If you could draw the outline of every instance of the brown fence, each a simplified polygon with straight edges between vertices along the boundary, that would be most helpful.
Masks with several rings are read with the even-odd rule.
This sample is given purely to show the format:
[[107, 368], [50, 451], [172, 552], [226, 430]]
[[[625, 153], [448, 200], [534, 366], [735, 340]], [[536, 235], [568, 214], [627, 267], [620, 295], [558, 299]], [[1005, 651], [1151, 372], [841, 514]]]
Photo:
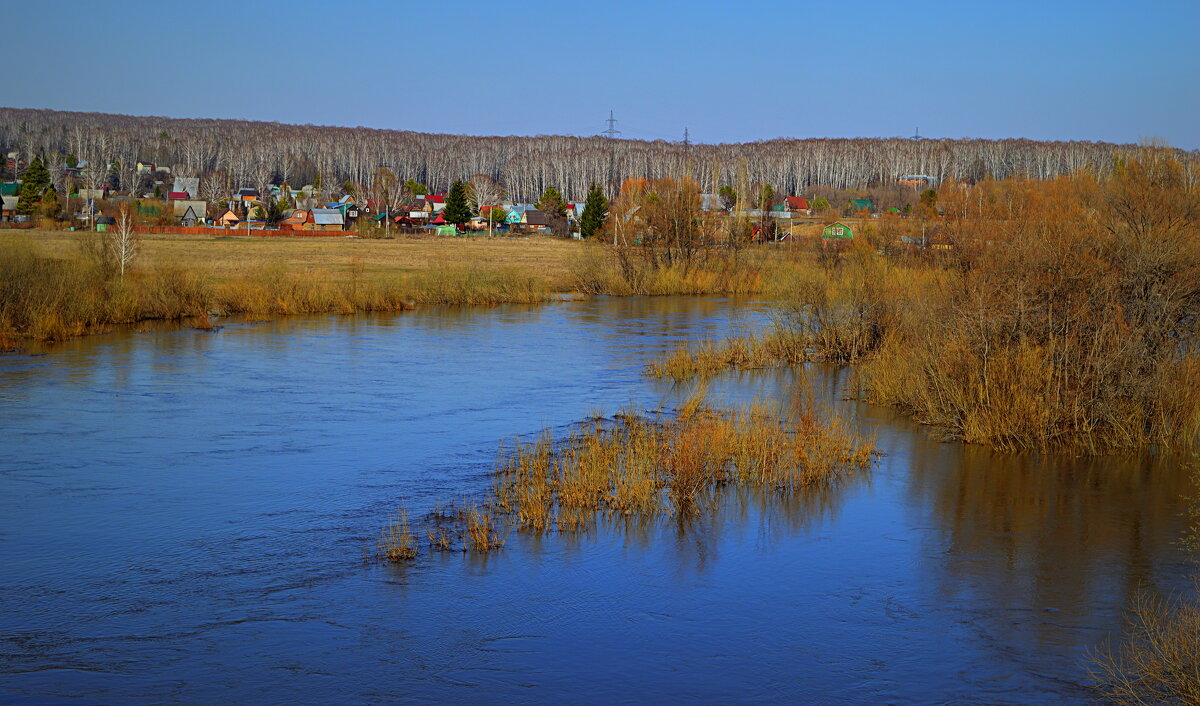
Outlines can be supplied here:
[[133, 229], [138, 233], [159, 234], [216, 235], [249, 235], [263, 237], [335, 237], [358, 236], [358, 232], [350, 231], [287, 230], [271, 229], [252, 229], [248, 231], [244, 228], [220, 228], [198, 227], [168, 226], [137, 226]]

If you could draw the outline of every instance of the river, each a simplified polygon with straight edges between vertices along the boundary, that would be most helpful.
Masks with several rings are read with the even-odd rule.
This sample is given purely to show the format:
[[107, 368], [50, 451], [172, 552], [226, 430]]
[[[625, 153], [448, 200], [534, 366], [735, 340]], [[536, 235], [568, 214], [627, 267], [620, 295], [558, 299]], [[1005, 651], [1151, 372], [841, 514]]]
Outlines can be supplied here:
[[821, 496], [790, 503], [739, 492], [700, 519], [599, 527], [580, 535], [508, 535], [505, 549], [487, 556], [425, 552], [409, 566], [380, 565], [364, 560], [381, 526], [401, 504], [413, 515], [485, 492], [499, 443], [628, 406], [671, 408], [688, 390], [642, 376], [644, 363], [680, 342], [762, 325], [770, 314], [766, 303], [706, 298], [599, 298], [532, 307], [419, 311], [382, 317], [293, 317], [274, 322], [232, 321], [216, 332], [153, 327], [86, 338], [51, 347], [45, 354], [0, 356], [0, 701], [140, 703], [437, 701], [610, 703], [627, 701], [978, 703], [1088, 702], [1086, 657], [1101, 641], [1120, 635], [1122, 613], [1137, 590], [1178, 590], [1192, 570], [1180, 546], [1189, 483], [1178, 459], [1150, 452], [1088, 459], [1061, 455], [1003, 454], [950, 442], [888, 409], [855, 402], [850, 370], [821, 367], [719, 377], [709, 391], [715, 399], [787, 398], [803, 389], [875, 437], [882, 454], [870, 475]]

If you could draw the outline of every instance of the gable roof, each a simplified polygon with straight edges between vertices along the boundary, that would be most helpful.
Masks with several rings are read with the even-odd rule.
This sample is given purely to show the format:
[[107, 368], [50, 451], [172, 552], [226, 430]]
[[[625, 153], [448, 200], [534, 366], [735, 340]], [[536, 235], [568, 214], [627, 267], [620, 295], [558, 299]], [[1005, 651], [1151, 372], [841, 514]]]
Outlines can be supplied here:
[[795, 211], [808, 210], [809, 206], [806, 198], [801, 196], [787, 196], [785, 201], [789, 209]]
[[546, 226], [550, 225], [549, 215], [543, 211], [530, 209], [526, 211], [524, 215], [524, 222], [528, 225], [533, 225]]
[[313, 222], [318, 225], [344, 225], [344, 219], [341, 211], [334, 209], [323, 209], [320, 208], [312, 210]]

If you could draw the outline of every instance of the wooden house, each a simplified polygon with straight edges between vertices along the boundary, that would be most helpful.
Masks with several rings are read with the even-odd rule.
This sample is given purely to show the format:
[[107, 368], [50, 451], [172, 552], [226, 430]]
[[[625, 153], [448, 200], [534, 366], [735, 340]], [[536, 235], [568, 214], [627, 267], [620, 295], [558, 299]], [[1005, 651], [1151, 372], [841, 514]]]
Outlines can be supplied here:
[[336, 209], [319, 208], [311, 210], [308, 225], [311, 225], [311, 230], [326, 231], [337, 231], [344, 230], [345, 220], [343, 215], [340, 210]]
[[220, 217], [216, 219], [216, 224], [223, 227], [229, 228], [236, 227], [241, 221], [240, 217], [231, 210], [227, 209]]
[[850, 240], [854, 237], [852, 227], [839, 221], [828, 225], [822, 230], [822, 238], [825, 240]]

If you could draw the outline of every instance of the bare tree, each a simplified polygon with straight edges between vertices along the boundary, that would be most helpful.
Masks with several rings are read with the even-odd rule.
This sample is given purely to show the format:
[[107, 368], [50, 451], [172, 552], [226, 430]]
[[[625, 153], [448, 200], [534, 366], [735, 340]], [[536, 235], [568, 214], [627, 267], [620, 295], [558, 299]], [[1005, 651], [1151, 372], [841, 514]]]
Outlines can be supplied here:
[[140, 240], [134, 229], [134, 219], [129, 202], [124, 202], [117, 212], [115, 228], [105, 233], [108, 247], [111, 254], [111, 260], [116, 266], [120, 277], [124, 277], [127, 267], [131, 265], [140, 250]]
[[476, 212], [482, 213], [486, 210], [488, 217], [488, 226], [489, 236], [493, 234], [493, 209], [504, 196], [504, 189], [498, 182], [488, 175], [484, 174], [475, 174], [469, 183], [471, 187], [472, 206]]

